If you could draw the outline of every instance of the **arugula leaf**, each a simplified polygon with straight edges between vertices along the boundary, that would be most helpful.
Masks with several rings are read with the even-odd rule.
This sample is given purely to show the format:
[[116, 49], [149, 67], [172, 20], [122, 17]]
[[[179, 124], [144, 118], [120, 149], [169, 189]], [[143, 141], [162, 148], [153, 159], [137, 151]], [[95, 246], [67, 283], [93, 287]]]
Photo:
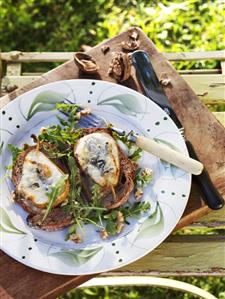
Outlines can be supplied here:
[[13, 164], [15, 162], [19, 154], [23, 152], [23, 149], [21, 149], [17, 147], [12, 144], [8, 144], [8, 148], [12, 155]]
[[146, 169], [138, 168], [136, 172], [135, 178], [134, 180], [135, 188], [140, 188], [142, 189], [148, 185], [152, 179], [153, 175], [152, 176], [152, 171], [148, 169]]
[[57, 103], [56, 105], [56, 109], [62, 112], [63, 112], [68, 115], [68, 116], [67, 120], [65, 120], [60, 117], [58, 118], [63, 126], [66, 126], [70, 128], [74, 128], [76, 124], [79, 120], [78, 114], [77, 114], [79, 111], [79, 105], [75, 104]]
[[43, 217], [42, 221], [44, 221], [48, 215], [51, 210], [54, 203], [59, 196], [63, 191], [65, 187], [66, 181], [68, 177], [68, 175], [63, 175], [55, 185], [55, 186], [52, 187], [50, 192], [46, 193], [46, 196], [47, 194], [49, 200], [48, 203], [47, 208]]
[[105, 229], [109, 235], [115, 235], [117, 232], [117, 223], [116, 218], [117, 220], [117, 215], [118, 211], [116, 210], [114, 210], [109, 213], [105, 214], [103, 217], [106, 221], [106, 225]]
[[70, 178], [69, 176], [70, 183], [70, 187], [69, 202], [72, 203], [72, 201], [76, 201], [80, 202], [81, 189], [80, 182], [78, 175], [78, 168], [74, 157], [70, 156], [68, 158], [68, 163], [70, 170]]
[[[130, 141], [128, 137], [129, 137], [130, 133], [122, 135], [121, 135], [114, 131], [112, 131], [112, 137], [113, 135], [114, 139], [119, 140], [125, 144], [127, 146], [128, 150], [128, 158], [133, 161], [138, 161], [141, 157], [143, 151], [141, 150], [143, 149], [138, 148], [134, 143]], [[109, 127], [110, 129], [110, 126]]]
[[92, 198], [91, 196], [92, 200], [92, 206], [94, 206], [99, 207], [101, 204], [102, 195], [101, 192], [101, 187], [97, 184], [95, 184], [92, 188], [92, 196], [91, 194]]
[[135, 146], [133, 146], [133, 153], [131, 153], [129, 152], [128, 156], [131, 160], [136, 162], [137, 161], [141, 158], [143, 152], [142, 149], [137, 147], [138, 148], [134, 149]]
[[122, 212], [125, 218], [130, 217], [138, 217], [140, 216], [142, 212], [147, 212], [150, 208], [150, 203], [146, 202], [136, 202], [131, 206], [123, 207], [121, 208], [121, 212]]
[[58, 143], [62, 146], [66, 147], [65, 146], [65, 144], [71, 145], [75, 143], [79, 137], [80, 138], [82, 135], [82, 130], [80, 129], [75, 130], [68, 127], [63, 128], [62, 129], [60, 125], [53, 125], [48, 128], [44, 129], [40, 135], [38, 137], [39, 140], [57, 144]]

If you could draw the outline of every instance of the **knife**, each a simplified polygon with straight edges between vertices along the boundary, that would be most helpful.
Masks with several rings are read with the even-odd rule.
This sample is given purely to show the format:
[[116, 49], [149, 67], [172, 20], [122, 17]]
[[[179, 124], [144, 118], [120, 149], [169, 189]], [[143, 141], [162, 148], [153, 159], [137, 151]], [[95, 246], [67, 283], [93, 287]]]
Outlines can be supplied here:
[[[190, 141], [186, 140], [184, 136], [184, 129], [181, 123], [172, 108], [167, 97], [164, 92], [162, 87], [155, 73], [148, 54], [147, 52], [141, 50], [137, 50], [131, 54], [132, 63], [136, 71], [136, 76], [140, 84], [144, 91], [146, 96], [158, 105], [169, 115], [176, 125], [184, 138], [190, 157], [194, 159], [199, 160], [195, 151]], [[208, 205], [208, 207], [214, 210], [221, 209], [224, 205], [224, 200], [215, 187], [212, 182], [206, 169], [204, 168], [201, 174], [195, 177], [197, 182], [200, 187], [204, 202]]]

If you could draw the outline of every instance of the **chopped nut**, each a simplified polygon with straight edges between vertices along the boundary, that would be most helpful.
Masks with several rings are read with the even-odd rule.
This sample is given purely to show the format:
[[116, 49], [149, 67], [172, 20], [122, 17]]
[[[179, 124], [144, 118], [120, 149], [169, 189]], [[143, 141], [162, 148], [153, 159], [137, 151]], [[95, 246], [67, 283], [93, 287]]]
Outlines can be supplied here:
[[102, 54], [106, 54], [110, 49], [110, 46], [108, 45], [104, 45], [101, 47], [101, 51], [104, 53]]
[[142, 171], [142, 175], [145, 176], [149, 176], [153, 174], [153, 171], [152, 170], [148, 168], [144, 168]]
[[46, 129], [45, 127], [41, 127], [40, 130], [40, 134], [45, 133]]
[[136, 199], [137, 200], [138, 200], [142, 197], [143, 193], [143, 190], [139, 188], [137, 188], [134, 194]]
[[112, 75], [116, 80], [120, 82], [123, 81], [127, 80], [130, 77], [131, 73], [131, 61], [129, 56], [125, 53], [119, 52], [115, 52], [117, 53], [113, 53], [113, 57], [110, 64], [108, 72], [108, 74]]
[[166, 73], [162, 73], [160, 76], [160, 80], [159, 81], [162, 85], [167, 86], [171, 81], [170, 77], [169, 79]]
[[100, 232], [100, 235], [103, 240], [107, 239], [109, 236], [106, 230], [104, 230]]
[[80, 111], [81, 116], [83, 116], [87, 115], [91, 113], [91, 108], [89, 107], [88, 107], [84, 108], [84, 109]]
[[73, 234], [72, 233], [69, 237], [69, 241], [70, 240], [76, 243], [82, 243], [82, 239], [80, 234], [76, 233]]
[[76, 114], [76, 118], [78, 121], [81, 117], [81, 112], [77, 112]]
[[128, 32], [130, 38], [134, 40], [137, 40], [139, 35], [137, 28], [132, 27], [132, 28], [129, 29]]
[[124, 217], [122, 213], [123, 212], [118, 211], [117, 216], [117, 220], [116, 218], [117, 224], [116, 230], [118, 234], [121, 232], [124, 226]]
[[90, 73], [94, 73], [98, 71], [99, 69], [99, 67], [95, 61], [92, 56], [82, 52], [75, 52], [74, 56], [74, 60], [79, 69], [83, 71], [84, 72]]
[[12, 192], [9, 197], [9, 200], [12, 201], [16, 201], [16, 196], [15, 192]]
[[121, 45], [124, 50], [129, 51], [133, 51], [138, 49], [140, 45], [140, 42], [135, 40], [133, 41], [125, 41], [121, 42]]

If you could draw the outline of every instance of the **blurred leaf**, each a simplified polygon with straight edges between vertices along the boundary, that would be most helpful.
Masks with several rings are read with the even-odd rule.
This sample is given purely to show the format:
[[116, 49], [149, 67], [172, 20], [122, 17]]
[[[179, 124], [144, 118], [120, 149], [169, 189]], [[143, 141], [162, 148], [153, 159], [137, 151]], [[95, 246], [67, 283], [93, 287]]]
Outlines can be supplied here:
[[139, 113], [144, 113], [143, 109], [142, 108], [139, 103], [139, 102], [135, 96], [128, 94], [120, 94], [122, 95], [117, 95], [100, 101], [99, 100], [98, 105], [109, 105], [114, 107], [122, 113], [125, 114], [134, 116]]
[[102, 250], [103, 247], [97, 247], [99, 248], [89, 249], [78, 249], [66, 250], [62, 250], [58, 252], [50, 254], [53, 256], [55, 256], [63, 260], [63, 262], [64, 262], [70, 266], [79, 265], [77, 266], [81, 265], [89, 260], [95, 255]]
[[26, 233], [16, 228], [16, 227], [12, 222], [6, 211], [1, 207], [0, 208], [0, 231], [9, 233], [18, 234], [26, 234]]
[[56, 106], [56, 103], [58, 103], [64, 100], [65, 95], [52, 91], [43, 91], [36, 96], [31, 105], [28, 112], [27, 116], [27, 120], [31, 119], [36, 113], [41, 112], [54, 110]]

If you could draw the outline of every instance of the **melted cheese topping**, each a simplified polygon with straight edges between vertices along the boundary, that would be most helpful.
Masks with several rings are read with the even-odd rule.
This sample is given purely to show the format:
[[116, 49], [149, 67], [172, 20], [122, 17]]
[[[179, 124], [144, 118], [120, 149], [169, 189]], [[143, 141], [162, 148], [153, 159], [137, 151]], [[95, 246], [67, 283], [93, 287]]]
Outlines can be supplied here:
[[103, 132], [99, 132], [86, 135], [79, 140], [75, 146], [74, 153], [83, 171], [87, 173], [95, 182], [101, 186], [113, 186], [117, 185], [119, 177], [120, 169], [119, 156], [117, 143], [115, 141], [109, 134]]
[[23, 196], [25, 198], [33, 201], [33, 203], [39, 206], [45, 206], [49, 200], [46, 193], [50, 192], [52, 187], [57, 183], [64, 173], [49, 159], [41, 152], [34, 149], [29, 152], [26, 156], [23, 165], [22, 176], [18, 186], [18, 190]]

